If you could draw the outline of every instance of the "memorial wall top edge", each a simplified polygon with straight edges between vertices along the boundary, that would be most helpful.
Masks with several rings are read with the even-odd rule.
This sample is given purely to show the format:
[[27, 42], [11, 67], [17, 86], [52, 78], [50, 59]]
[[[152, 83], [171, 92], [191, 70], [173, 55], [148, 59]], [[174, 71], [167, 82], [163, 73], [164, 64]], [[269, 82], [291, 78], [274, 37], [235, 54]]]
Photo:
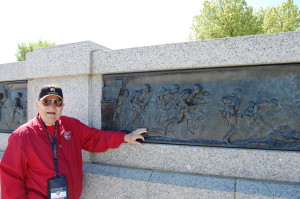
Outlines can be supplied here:
[[37, 48], [33, 51], [39, 51], [55, 49], [64, 48], [73, 47], [71, 48], [82, 47], [89, 47], [94, 48], [98, 50], [110, 50], [110, 49], [106, 47], [91, 41], [82, 41], [80, 42], [79, 42], [63, 44], [52, 46]]
[[91, 61], [92, 53], [97, 50], [107, 50], [108, 48], [89, 41], [85, 41], [83, 42], [47, 47], [36, 50], [26, 55], [27, 70], [26, 70], [28, 78], [34, 79], [38, 78], [57, 77], [74, 76], [83, 75], [87, 75], [91, 74]]
[[12, 81], [25, 80], [27, 79], [26, 68], [26, 62], [24, 61], [21, 62], [9, 63], [4, 64], [0, 64], [0, 72], [1, 76], [0, 77], [0, 81]]
[[86, 41], [41, 48], [37, 49], [33, 52], [27, 54], [27, 60], [22, 62], [17, 62], [5, 64], [0, 64], [0, 70], [1, 74], [9, 74], [3, 76], [0, 81], [4, 81], [53, 77], [59, 77], [83, 75], [96, 75], [110, 73], [116, 73], [146, 71], [165, 70], [171, 70], [213, 67], [232, 67], [236, 66], [293, 63], [300, 63], [300, 31], [290, 32], [270, 34], [255, 35], [227, 38], [211, 39], [199, 41], [192, 41], [159, 45], [112, 50], [108, 48], [90, 41]]
[[105, 51], [97, 51], [93, 53], [92, 66], [92, 70], [94, 74], [127, 72], [140, 71], [186, 69], [191, 68], [214, 67], [252, 65], [288, 63], [296, 63], [300, 61], [300, 32], [287, 32], [285, 33], [267, 34], [225, 38], [203, 40], [169, 44], [124, 49]]

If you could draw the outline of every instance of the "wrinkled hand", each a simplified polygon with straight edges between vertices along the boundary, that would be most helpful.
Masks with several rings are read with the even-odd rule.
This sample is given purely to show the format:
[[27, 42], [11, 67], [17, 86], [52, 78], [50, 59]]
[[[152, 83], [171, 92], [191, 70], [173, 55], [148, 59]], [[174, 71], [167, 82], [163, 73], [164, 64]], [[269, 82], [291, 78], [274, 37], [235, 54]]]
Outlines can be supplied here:
[[138, 129], [137, 129], [134, 131], [128, 134], [126, 134], [124, 138], [125, 142], [132, 144], [139, 145], [141, 145], [141, 143], [135, 140], [140, 139], [144, 141], [145, 141], [144, 137], [140, 134], [148, 132], [147, 131], [147, 129], [145, 128], [140, 128]]

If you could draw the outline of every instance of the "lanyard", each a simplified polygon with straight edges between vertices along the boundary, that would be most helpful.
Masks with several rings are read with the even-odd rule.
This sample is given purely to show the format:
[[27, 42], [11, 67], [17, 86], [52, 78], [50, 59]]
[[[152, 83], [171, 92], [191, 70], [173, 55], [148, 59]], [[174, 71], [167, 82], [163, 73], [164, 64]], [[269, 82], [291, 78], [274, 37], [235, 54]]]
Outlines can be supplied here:
[[46, 130], [46, 131], [48, 135], [52, 148], [54, 162], [56, 174], [56, 176], [60, 176], [58, 165], [57, 150], [57, 141], [58, 127], [58, 123], [56, 120], [55, 125], [54, 139], [52, 141], [52, 138], [48, 129], [46, 125], [44, 123]]

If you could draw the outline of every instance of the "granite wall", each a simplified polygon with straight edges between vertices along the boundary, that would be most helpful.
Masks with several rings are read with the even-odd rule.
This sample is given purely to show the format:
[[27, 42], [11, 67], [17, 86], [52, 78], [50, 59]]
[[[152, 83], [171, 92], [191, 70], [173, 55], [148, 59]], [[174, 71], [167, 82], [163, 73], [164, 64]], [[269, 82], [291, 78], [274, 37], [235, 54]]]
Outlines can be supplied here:
[[[160, 144], [145, 144], [138, 146], [123, 144], [120, 148], [97, 154], [84, 152], [84, 189], [82, 198], [170, 198], [232, 198], [236, 199], [247, 198], [300, 198], [300, 153], [293, 151], [267, 150], [192, 146]], [[101, 105], [103, 81], [101, 75], [118, 73], [205, 68], [254, 66], [276, 64], [300, 63], [300, 32], [283, 33], [227, 38], [161, 45], [126, 49], [112, 50], [89, 41], [37, 49], [31, 53], [27, 53], [27, 61], [0, 65], [1, 82], [7, 81], [28, 80], [28, 119], [34, 117], [36, 113], [34, 102], [42, 85], [52, 83], [60, 85], [64, 91], [65, 103], [64, 114], [77, 118], [91, 127], [101, 128]], [[9, 133], [0, 133], [0, 157], [5, 150]]]

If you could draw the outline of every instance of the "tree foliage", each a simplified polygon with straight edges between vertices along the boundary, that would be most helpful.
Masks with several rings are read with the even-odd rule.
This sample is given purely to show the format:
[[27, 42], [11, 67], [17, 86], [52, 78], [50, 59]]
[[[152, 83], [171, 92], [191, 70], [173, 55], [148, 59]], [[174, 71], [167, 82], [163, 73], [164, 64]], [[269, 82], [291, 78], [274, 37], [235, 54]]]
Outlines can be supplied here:
[[17, 47], [17, 53], [15, 55], [17, 59], [17, 61], [25, 61], [26, 59], [26, 53], [31, 52], [33, 52], [34, 49], [37, 48], [49, 46], [51, 46], [55, 45], [55, 42], [44, 40], [45, 41], [39, 40], [38, 42], [34, 43], [35, 42], [23, 43], [19, 43]]
[[198, 40], [229, 37], [249, 35], [278, 32], [299, 30], [299, 10], [295, 4], [294, 6], [293, 0], [288, 0], [280, 6], [273, 8], [269, 8], [265, 10], [261, 9], [256, 12], [252, 7], [247, 5], [246, 0], [212, 0], [210, 1], [206, 0], [203, 4], [203, 8], [200, 12], [200, 14], [195, 16], [192, 25], [192, 30], [189, 40]]
[[265, 33], [271, 33], [284, 32], [295, 31], [299, 30], [300, 24], [300, 18], [299, 11], [298, 7], [294, 4], [293, 0], [288, 0], [285, 2], [283, 2], [281, 6], [269, 8], [265, 10], [264, 15], [263, 26], [262, 26], [264, 34]]

